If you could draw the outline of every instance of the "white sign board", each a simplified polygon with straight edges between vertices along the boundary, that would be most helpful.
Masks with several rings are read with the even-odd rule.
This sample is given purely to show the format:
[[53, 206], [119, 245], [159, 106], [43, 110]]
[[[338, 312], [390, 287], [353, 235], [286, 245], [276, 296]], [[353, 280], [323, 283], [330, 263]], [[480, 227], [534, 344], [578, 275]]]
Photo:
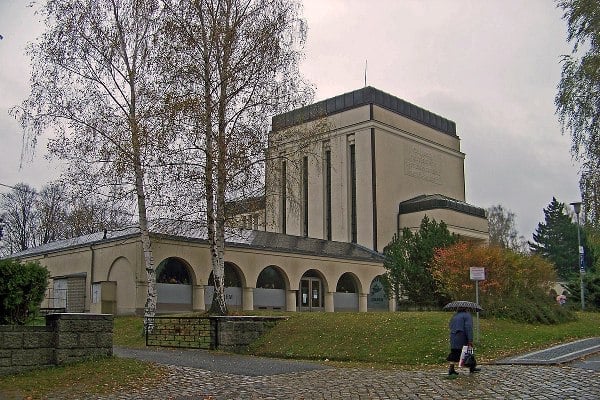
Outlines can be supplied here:
[[485, 268], [481, 267], [470, 267], [470, 279], [476, 281], [481, 281], [486, 279], [485, 276]]

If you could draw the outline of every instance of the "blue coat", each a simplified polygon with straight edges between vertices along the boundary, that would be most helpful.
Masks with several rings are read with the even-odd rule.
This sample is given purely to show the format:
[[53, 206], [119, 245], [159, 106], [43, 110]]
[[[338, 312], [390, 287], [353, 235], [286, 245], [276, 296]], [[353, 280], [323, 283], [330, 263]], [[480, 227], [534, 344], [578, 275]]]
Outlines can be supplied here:
[[450, 338], [450, 345], [451, 349], [462, 349], [463, 346], [473, 341], [473, 322], [471, 314], [465, 311], [457, 311], [449, 322]]

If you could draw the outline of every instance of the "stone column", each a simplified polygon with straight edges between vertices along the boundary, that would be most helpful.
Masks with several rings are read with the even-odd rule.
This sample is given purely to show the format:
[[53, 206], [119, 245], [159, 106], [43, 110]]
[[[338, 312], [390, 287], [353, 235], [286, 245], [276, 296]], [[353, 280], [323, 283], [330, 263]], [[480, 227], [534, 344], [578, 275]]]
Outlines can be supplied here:
[[193, 285], [192, 299], [193, 303], [192, 305], [193, 307], [193, 311], [205, 311], [205, 297], [204, 286], [202, 285]]
[[254, 309], [253, 296], [253, 289], [255, 288], [249, 287], [245, 287], [241, 290], [243, 290], [242, 299], [242, 309], [244, 310], [248, 310], [250, 311]]
[[297, 302], [296, 304], [297, 298], [297, 291], [295, 290], [287, 290], [286, 293], [286, 311], [290, 311], [293, 312], [297, 311]]
[[359, 296], [359, 312], [367, 312], [368, 310], [368, 293], [360, 293]]
[[334, 312], [334, 292], [327, 292], [325, 293], [324, 304], [325, 312]]

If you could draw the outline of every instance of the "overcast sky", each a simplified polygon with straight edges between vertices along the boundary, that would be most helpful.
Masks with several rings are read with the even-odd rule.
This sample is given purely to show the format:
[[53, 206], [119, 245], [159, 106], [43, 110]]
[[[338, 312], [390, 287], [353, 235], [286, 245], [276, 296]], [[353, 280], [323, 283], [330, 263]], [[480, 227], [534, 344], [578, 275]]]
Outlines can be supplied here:
[[[462, 150], [466, 154], [465, 167], [467, 202], [482, 207], [500, 204], [516, 213], [518, 232], [528, 240], [543, 217], [543, 210], [555, 195], [559, 201], [569, 203], [579, 199], [578, 166], [570, 159], [570, 138], [561, 134], [553, 102], [560, 76], [560, 56], [570, 51], [560, 11], [548, 0], [304, 0], [304, 15], [308, 24], [308, 38], [302, 72], [316, 87], [316, 101], [363, 87], [367, 60], [367, 84], [413, 103], [456, 122]], [[25, 44], [40, 34], [43, 27], [25, 0], [0, 0], [0, 64], [0, 184], [13, 185], [18, 182], [25, 182], [39, 189], [48, 180], [57, 177], [58, 171], [43, 159], [43, 139], [34, 160], [19, 168], [21, 149], [21, 129], [6, 110], [26, 98], [29, 88], [29, 60], [24, 54]]]

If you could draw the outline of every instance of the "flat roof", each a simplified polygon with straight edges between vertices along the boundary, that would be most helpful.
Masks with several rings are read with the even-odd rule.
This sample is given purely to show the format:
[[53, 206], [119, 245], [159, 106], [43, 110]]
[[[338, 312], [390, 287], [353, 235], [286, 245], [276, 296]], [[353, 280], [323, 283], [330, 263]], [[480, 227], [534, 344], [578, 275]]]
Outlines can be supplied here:
[[456, 124], [452, 121], [392, 95], [370, 86], [327, 99], [313, 104], [272, 117], [272, 130], [277, 131], [351, 109], [369, 104], [373, 104], [446, 134], [456, 137]]
[[[383, 262], [383, 257], [380, 253], [354, 243], [337, 242], [272, 232], [254, 230], [230, 229], [226, 235], [226, 248], [245, 248], [303, 255], [307, 255], [377, 262]], [[138, 227], [133, 226], [119, 230], [100, 232], [48, 243], [12, 254], [8, 258], [27, 258], [46, 254], [79, 249], [95, 245], [139, 237], [141, 232]], [[155, 226], [150, 232], [151, 237], [185, 242], [208, 243], [206, 229], [183, 223], [178, 223], [176, 229], [168, 229]]]

